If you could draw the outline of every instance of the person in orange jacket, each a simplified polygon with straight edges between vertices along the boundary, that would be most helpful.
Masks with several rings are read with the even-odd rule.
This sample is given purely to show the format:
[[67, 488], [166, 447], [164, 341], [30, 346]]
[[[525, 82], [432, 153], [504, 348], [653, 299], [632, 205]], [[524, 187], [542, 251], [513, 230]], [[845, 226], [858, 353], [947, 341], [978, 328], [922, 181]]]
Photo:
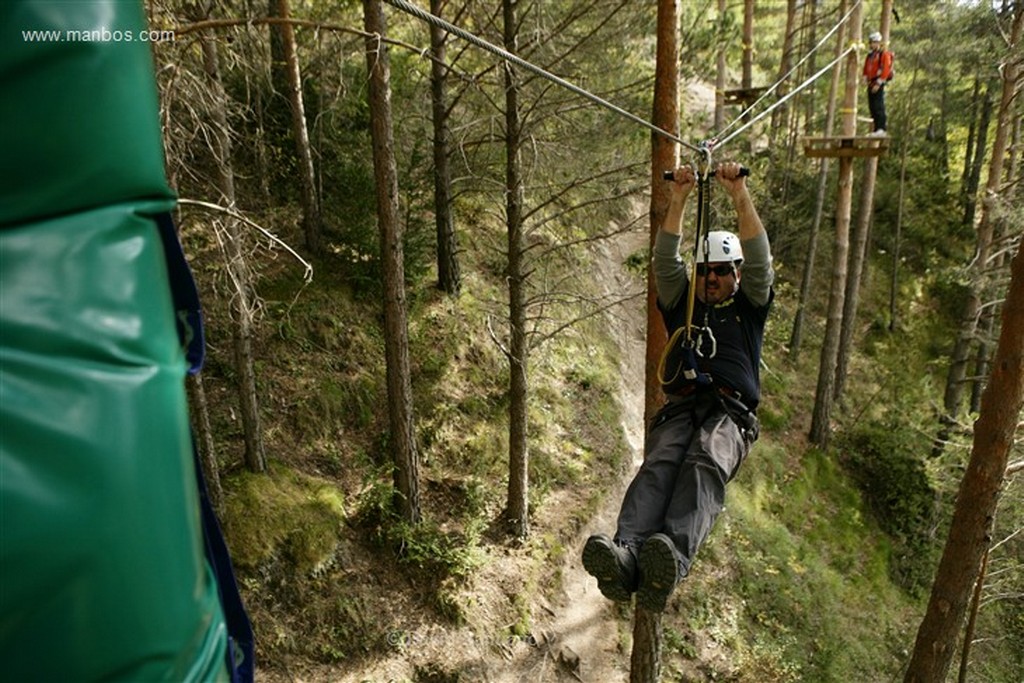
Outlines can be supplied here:
[[874, 124], [874, 131], [869, 135], [878, 136], [886, 136], [885, 84], [893, 77], [893, 54], [889, 51], [881, 48], [882, 35], [877, 31], [870, 34], [869, 38], [870, 50], [866, 58], [863, 70], [863, 74], [868, 87], [868, 101], [870, 113]]

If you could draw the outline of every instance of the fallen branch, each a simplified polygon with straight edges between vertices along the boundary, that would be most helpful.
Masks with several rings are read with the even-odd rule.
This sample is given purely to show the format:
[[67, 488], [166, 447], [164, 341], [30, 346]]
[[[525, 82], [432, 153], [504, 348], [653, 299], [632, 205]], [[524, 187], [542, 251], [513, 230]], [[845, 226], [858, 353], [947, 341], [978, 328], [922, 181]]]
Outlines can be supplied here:
[[212, 203], [198, 200], [179, 198], [178, 203], [184, 205], [196, 206], [226, 214], [260, 231], [273, 242], [281, 246], [298, 260], [305, 268], [303, 279], [308, 283], [312, 281], [313, 273], [313, 266], [303, 258], [285, 242], [266, 229], [256, 223], [239, 212], [235, 209]]

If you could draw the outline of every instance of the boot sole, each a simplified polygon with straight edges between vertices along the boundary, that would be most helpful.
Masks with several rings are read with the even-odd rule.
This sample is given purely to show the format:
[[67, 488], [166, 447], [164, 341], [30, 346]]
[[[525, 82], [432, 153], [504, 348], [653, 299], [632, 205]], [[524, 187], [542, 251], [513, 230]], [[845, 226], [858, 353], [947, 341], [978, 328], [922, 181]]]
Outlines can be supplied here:
[[618, 560], [611, 542], [606, 539], [592, 537], [586, 542], [582, 556], [583, 565], [587, 572], [597, 579], [600, 592], [608, 599], [619, 602], [629, 602], [631, 598], [631, 593], [623, 584], [623, 579]]
[[641, 548], [638, 560], [641, 577], [641, 584], [637, 594], [637, 606], [656, 612], [663, 611], [678, 581], [678, 563], [671, 541], [659, 533], [648, 539]]

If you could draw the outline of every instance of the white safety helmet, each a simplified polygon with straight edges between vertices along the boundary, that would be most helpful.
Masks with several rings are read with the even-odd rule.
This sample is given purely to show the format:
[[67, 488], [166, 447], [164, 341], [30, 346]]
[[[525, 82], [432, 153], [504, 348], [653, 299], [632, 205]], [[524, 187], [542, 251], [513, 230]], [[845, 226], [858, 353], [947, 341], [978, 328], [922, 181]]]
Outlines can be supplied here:
[[[708, 251], [706, 262], [732, 262], [739, 266], [743, 260], [742, 248], [738, 236], [728, 231], [710, 231], [707, 236]], [[704, 246], [702, 243], [698, 249], [698, 262], [705, 262]]]
[[881, 42], [882, 36], [880, 32], [874, 31], [869, 36], [869, 42]]

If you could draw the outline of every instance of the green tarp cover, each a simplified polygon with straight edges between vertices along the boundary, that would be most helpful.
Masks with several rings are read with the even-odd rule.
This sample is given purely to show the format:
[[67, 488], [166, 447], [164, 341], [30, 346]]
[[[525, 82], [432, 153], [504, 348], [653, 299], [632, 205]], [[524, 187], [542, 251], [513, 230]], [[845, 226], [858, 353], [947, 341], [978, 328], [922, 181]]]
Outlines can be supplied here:
[[205, 560], [184, 385], [186, 365], [177, 334], [164, 253], [153, 215], [170, 210], [175, 202], [165, 180], [150, 44], [136, 40], [67, 40], [52, 31], [143, 31], [146, 23], [141, 3], [112, 1], [8, 1], [0, 2], [0, 167], [0, 679], [14, 681], [226, 681], [226, 632], [215, 581]]

